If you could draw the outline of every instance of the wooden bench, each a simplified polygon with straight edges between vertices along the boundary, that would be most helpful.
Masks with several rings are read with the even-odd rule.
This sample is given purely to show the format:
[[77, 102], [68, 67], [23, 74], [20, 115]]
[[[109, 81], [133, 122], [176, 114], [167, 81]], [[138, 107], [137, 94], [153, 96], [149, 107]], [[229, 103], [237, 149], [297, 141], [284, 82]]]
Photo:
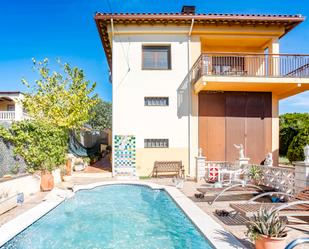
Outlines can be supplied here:
[[182, 161], [156, 161], [155, 160], [153, 174], [154, 172], [155, 177], [158, 177], [159, 174], [164, 173], [168, 173], [168, 175], [175, 175], [180, 177], [184, 177], [184, 168], [182, 164]]

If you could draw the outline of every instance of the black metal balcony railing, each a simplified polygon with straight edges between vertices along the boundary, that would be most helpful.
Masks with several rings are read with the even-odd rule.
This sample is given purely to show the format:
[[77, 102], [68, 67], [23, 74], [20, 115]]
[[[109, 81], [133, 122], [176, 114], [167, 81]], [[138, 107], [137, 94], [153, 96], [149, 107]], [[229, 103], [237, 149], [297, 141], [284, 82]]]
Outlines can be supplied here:
[[191, 69], [189, 75], [192, 84], [193, 83], [199, 80], [201, 76], [227, 76], [250, 77], [287, 77], [294, 78], [292, 77], [309, 78], [309, 55], [279, 54], [241, 54], [219, 53], [207, 53], [200, 56]]

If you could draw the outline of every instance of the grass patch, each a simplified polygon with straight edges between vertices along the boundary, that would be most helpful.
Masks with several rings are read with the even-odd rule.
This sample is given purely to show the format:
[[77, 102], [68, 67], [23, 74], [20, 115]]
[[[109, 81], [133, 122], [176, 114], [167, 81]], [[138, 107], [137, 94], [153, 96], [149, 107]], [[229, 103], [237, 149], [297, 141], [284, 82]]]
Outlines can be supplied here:
[[144, 180], [151, 179], [151, 177], [149, 176], [140, 176], [139, 178], [140, 180]]
[[279, 157], [279, 164], [286, 165], [292, 165], [289, 161], [287, 157]]

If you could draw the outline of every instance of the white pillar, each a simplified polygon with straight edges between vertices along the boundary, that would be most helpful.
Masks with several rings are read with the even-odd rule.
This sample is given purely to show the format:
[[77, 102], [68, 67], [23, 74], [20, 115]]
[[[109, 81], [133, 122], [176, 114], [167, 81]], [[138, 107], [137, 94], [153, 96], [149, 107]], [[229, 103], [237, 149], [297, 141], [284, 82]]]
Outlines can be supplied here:
[[296, 193], [300, 191], [309, 186], [309, 145], [306, 145], [304, 148], [304, 154], [305, 158], [304, 162], [295, 162], [295, 180], [294, 178], [295, 186], [295, 191]]
[[196, 157], [196, 181], [198, 182], [205, 178], [206, 172], [206, 157], [201, 156], [197, 156], [199, 157]]
[[23, 108], [21, 102], [17, 100], [14, 100], [15, 104], [15, 120], [18, 121], [22, 120], [23, 118]]
[[272, 56], [270, 56], [268, 61], [269, 67], [269, 72], [268, 72], [270, 76], [278, 76], [280, 72], [280, 68], [279, 67], [280, 63], [279, 52], [279, 40], [276, 38], [275, 38], [269, 43], [268, 48], [268, 53], [271, 54], [275, 54]]
[[309, 187], [309, 163], [301, 162], [296, 162], [295, 165], [295, 180], [294, 178], [295, 184], [295, 191], [296, 193], [302, 190], [307, 187]]
[[236, 160], [237, 165], [240, 167], [243, 165], [245, 165], [249, 164], [250, 158], [240, 158]]

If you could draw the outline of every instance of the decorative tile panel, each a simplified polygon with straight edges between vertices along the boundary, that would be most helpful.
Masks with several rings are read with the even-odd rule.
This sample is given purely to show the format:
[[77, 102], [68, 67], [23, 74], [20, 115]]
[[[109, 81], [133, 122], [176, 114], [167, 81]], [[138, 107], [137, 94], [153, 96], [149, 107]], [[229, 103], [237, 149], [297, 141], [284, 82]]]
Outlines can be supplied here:
[[114, 138], [114, 174], [117, 176], [136, 176], [136, 140], [135, 136], [129, 135], [115, 135]]

